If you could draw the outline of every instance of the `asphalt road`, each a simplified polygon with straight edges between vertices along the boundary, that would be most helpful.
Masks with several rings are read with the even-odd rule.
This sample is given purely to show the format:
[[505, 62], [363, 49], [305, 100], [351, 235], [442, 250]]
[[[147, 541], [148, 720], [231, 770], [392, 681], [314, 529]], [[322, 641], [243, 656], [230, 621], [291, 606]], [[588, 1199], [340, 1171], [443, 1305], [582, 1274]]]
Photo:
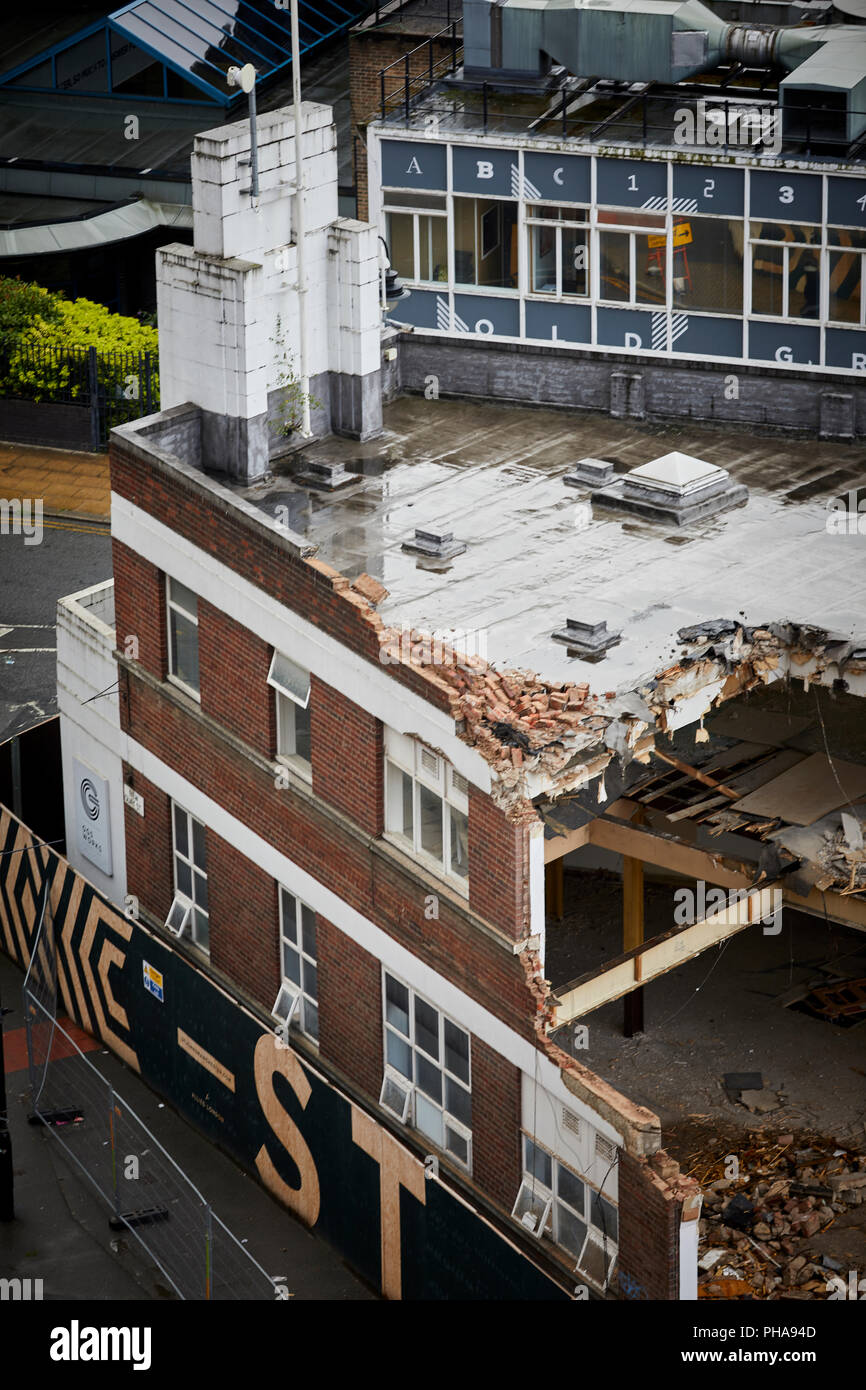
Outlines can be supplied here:
[[75, 522], [63, 523], [46, 519], [39, 544], [26, 544], [26, 536], [0, 534], [0, 743], [56, 712], [56, 605], [59, 598], [111, 577], [111, 544], [106, 528], [83, 527]]

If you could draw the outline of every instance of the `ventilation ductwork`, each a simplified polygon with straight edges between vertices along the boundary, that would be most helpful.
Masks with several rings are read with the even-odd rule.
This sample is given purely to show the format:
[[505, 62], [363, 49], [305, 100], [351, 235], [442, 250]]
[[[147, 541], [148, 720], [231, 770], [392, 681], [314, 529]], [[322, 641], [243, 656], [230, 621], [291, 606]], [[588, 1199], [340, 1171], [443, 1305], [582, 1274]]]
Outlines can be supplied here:
[[748, 67], [782, 66], [790, 74], [779, 83], [779, 102], [783, 115], [783, 134], [797, 135], [804, 122], [804, 107], [821, 108], [822, 134], [849, 144], [866, 129], [866, 27], [857, 25], [762, 27], [724, 21], [698, 0], [561, 0], [464, 0], [464, 73], [469, 79], [527, 80], [545, 76], [554, 62], [576, 76], [636, 83], [673, 84], [724, 65], [740, 63]]

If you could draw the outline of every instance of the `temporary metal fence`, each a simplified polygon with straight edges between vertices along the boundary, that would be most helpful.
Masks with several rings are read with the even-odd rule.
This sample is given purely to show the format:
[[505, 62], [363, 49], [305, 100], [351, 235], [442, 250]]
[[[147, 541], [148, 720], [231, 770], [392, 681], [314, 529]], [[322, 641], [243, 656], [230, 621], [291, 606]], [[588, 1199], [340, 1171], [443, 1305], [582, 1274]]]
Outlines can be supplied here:
[[56, 345], [39, 343], [9, 335], [0, 337], [0, 399], [25, 402], [46, 406], [58, 405], [78, 407], [88, 412], [90, 447], [97, 451], [107, 445], [110, 430], [115, 426], [159, 410], [158, 353], [146, 351], [102, 351], [93, 346]]
[[111, 1229], [130, 1233], [163, 1275], [172, 1292], [182, 1300], [275, 1300], [277, 1285], [214, 1212], [208, 1202], [132, 1108], [85, 1055], [56, 1018], [56, 958], [51, 909], [44, 909], [23, 990], [28, 1057], [34, 1123], [42, 1123], [109, 1207]]

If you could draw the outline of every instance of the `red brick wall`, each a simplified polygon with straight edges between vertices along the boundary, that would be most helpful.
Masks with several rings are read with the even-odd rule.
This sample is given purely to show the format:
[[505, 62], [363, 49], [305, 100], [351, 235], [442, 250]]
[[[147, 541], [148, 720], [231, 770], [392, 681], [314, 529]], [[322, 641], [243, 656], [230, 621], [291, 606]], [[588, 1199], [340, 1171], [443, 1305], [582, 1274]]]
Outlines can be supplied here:
[[[638, 1159], [621, 1150], [618, 1179], [619, 1223], [619, 1292], [623, 1298], [642, 1300], [679, 1300], [679, 1230], [682, 1204], [646, 1159]], [[654, 1162], [662, 1156], [653, 1155]]]
[[276, 882], [249, 859], [208, 828], [206, 834], [211, 961], [269, 1013], [275, 1001], [280, 981], [278, 900]]
[[141, 905], [162, 921], [167, 917], [174, 893], [172, 850], [171, 807], [169, 796], [124, 763], [123, 768], [124, 783], [132, 786], [144, 798], [144, 817], [140, 816], [124, 803], [127, 891], [138, 898]]
[[266, 682], [273, 650], [252, 633], [203, 600], [198, 600], [200, 689], [202, 710], [238, 737], [242, 739], [264, 757], [273, 758], [276, 746], [274, 691]]
[[383, 1037], [380, 962], [317, 913], [317, 935], [320, 1053], [372, 1099], [378, 1102], [383, 1074]]
[[[425, 45], [420, 52], [411, 52], [424, 43], [424, 39], [446, 27], [441, 14], [429, 21], [429, 34], [425, 35], [416, 23], [411, 33], [392, 28], [382, 28], [349, 34], [350, 85], [350, 115], [353, 140], [358, 139], [356, 159], [357, 213], [358, 220], [366, 221], [369, 217], [366, 142], [366, 124], [381, 116], [381, 71], [410, 53], [410, 77], [424, 76], [429, 70], [429, 45]], [[386, 100], [405, 90], [405, 63], [393, 69], [385, 75]], [[451, 41], [436, 40], [433, 45], [433, 64], [451, 56]], [[412, 88], [412, 97], [418, 94], [420, 85]], [[458, 25], [458, 45], [462, 44]]]
[[527, 827], [510, 824], [489, 797], [470, 784], [468, 837], [470, 905], [473, 911], [516, 940], [522, 939], [528, 934], [529, 912], [529, 840]]
[[312, 676], [310, 706], [312, 778], [314, 794], [345, 814], [371, 836], [381, 835], [383, 827], [383, 735], [381, 722], [325, 683]]
[[520, 1150], [521, 1103], [521, 1071], [473, 1035], [471, 1042], [472, 1106], [473, 1132], [473, 1179], [481, 1189], [510, 1213], [517, 1195], [522, 1173]]
[[[113, 539], [112, 545], [115, 586], [115, 615], [117, 648], [132, 659], [139, 660], [143, 667], [158, 679], [163, 679], [167, 668], [166, 590], [164, 576], [153, 566], [118, 541]], [[137, 654], [128, 644], [129, 637], [137, 641]]]
[[[525, 1037], [534, 1039], [531, 1023], [535, 1009], [519, 959], [450, 903], [445, 888], [437, 893], [439, 918], [425, 918], [425, 897], [437, 887], [420, 882], [412, 870], [386, 860], [334, 820], [324, 808], [286, 788], [276, 789], [272, 772], [256, 765], [249, 757], [223, 743], [175, 698], [169, 687], [156, 691], [123, 670], [120, 679], [122, 728], [161, 759], [168, 759], [178, 773], [312, 876]], [[150, 906], [145, 884], [141, 901]], [[160, 872], [158, 857], [153, 864], [154, 873]]]

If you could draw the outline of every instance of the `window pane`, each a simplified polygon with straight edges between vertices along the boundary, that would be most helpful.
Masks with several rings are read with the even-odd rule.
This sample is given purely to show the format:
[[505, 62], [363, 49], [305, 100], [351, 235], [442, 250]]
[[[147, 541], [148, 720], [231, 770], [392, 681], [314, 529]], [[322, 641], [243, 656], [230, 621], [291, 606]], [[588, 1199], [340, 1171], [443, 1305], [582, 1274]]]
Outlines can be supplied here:
[[192, 913], [193, 927], [193, 934], [195, 942], [204, 950], [209, 950], [209, 925], [207, 915], [197, 910]]
[[401, 277], [411, 280], [415, 279], [413, 218], [412, 214], [390, 213], [387, 216], [387, 237], [389, 257], [392, 266]]
[[204, 911], [208, 911], [207, 877], [199, 873], [193, 874], [193, 897], [195, 904]]
[[586, 1248], [580, 1260], [580, 1268], [600, 1285], [604, 1285], [607, 1277], [607, 1268], [614, 1252], [609, 1248], [605, 1254], [601, 1243], [597, 1244], [590, 1238], [586, 1243]]
[[409, 1080], [412, 1081], [412, 1053], [409, 1044], [389, 1029], [386, 1029], [386, 1058], [387, 1062]]
[[283, 975], [299, 987], [301, 983], [300, 958], [298, 952], [284, 940], [282, 947]]
[[175, 842], [177, 851], [187, 857], [189, 857], [188, 829], [188, 820], [187, 815], [180, 807], [174, 806]]
[[318, 1010], [316, 1005], [310, 1001], [305, 999], [302, 1003], [303, 1015], [303, 1026], [305, 1031], [313, 1040], [318, 1042], [319, 1037], [318, 1020]]
[[552, 225], [548, 227], [534, 225], [530, 227], [530, 246], [531, 288], [533, 293], [556, 294], [556, 243], [557, 235], [556, 228]]
[[742, 312], [743, 276], [743, 222], [716, 218], [698, 217], [677, 224], [680, 238], [690, 236], [691, 240], [674, 249], [674, 287], [676, 304], [688, 309], [735, 313]]
[[588, 279], [589, 267], [587, 233], [581, 229], [562, 228], [561, 233], [561, 262], [562, 294], [584, 295], [588, 294]]
[[808, 318], [817, 318], [819, 313], [820, 293], [820, 268], [817, 252], [810, 249], [796, 248], [789, 253], [789, 317]]
[[181, 608], [192, 617], [197, 617], [197, 596], [188, 588], [174, 579], [169, 578], [169, 594], [171, 602]]
[[294, 712], [295, 755], [309, 764], [311, 758], [310, 743], [310, 712], [309, 705], [305, 708], [295, 705]]
[[277, 710], [277, 752], [285, 757], [294, 756], [296, 747], [296, 739], [295, 734], [296, 718], [299, 708], [293, 701], [283, 694], [276, 692]]
[[464, 198], [454, 198], [455, 254], [455, 279], [457, 283], [504, 288], [517, 286], [516, 204], [511, 202]]
[[546, 1187], [552, 1189], [552, 1161], [550, 1155], [540, 1149], [531, 1139], [524, 1137], [524, 1161], [525, 1171]]
[[282, 934], [293, 942], [297, 942], [296, 899], [285, 890], [281, 888]]
[[630, 297], [629, 242], [628, 234], [603, 230], [599, 231], [600, 276], [600, 297], [605, 300], [628, 302]]
[[202, 823], [192, 820], [193, 846], [193, 861], [197, 868], [206, 871], [205, 829]]
[[829, 318], [842, 323], [861, 323], [861, 286], [862, 258], [858, 252], [830, 252], [829, 259]]
[[443, 858], [443, 828], [442, 819], [443, 803], [441, 797], [423, 784], [419, 784], [420, 818], [420, 834], [421, 848], [427, 853], [442, 862]]
[[426, 1135], [439, 1147], [443, 1147], [443, 1118], [442, 1113], [427, 1101], [424, 1096], [416, 1091], [415, 1104], [415, 1122], [417, 1129]]
[[445, 1108], [452, 1116], [468, 1128], [471, 1128], [471, 1097], [469, 1092], [456, 1082], [445, 1076]]
[[829, 245], [854, 248], [866, 248], [866, 230], [827, 228], [827, 240]]
[[449, 807], [450, 827], [450, 871], [454, 874], [463, 878], [468, 876], [468, 820], [465, 814], [453, 807]]
[[445, 1064], [447, 1069], [467, 1084], [469, 1083], [469, 1035], [446, 1019], [444, 1025]]
[[[667, 255], [665, 242], [666, 234], [663, 229], [646, 235], [635, 235], [635, 271], [636, 277], [635, 298], [637, 302], [664, 305], [666, 297]], [[682, 257], [678, 254], [674, 273], [678, 280], [682, 277]]]
[[409, 1037], [409, 993], [406, 987], [386, 974], [386, 1016], [387, 1022], [398, 1028], [405, 1036]]
[[190, 866], [178, 857], [175, 858], [176, 874], [176, 884], [177, 890], [188, 898], [192, 898], [192, 872]]
[[309, 702], [310, 688], [310, 673], [275, 649], [272, 660], [268, 680], [283, 693], [295, 697], [299, 705], [305, 706]]
[[585, 1223], [574, 1216], [563, 1205], [556, 1203], [556, 1243], [569, 1251], [577, 1260], [585, 1239], [587, 1227]]
[[316, 959], [317, 955], [316, 928], [316, 915], [307, 905], [301, 905], [301, 918], [303, 942], [303, 949], [311, 958]]
[[420, 216], [418, 220], [419, 228], [419, 252], [420, 256], [419, 279], [427, 281], [445, 281], [447, 277], [447, 219], [442, 217]]
[[557, 1188], [558, 1196], [572, 1207], [578, 1215], [585, 1216], [585, 1190], [583, 1182], [561, 1165], [557, 1164]]
[[752, 250], [752, 309], [756, 314], [781, 316], [783, 309], [783, 289], [784, 249], [780, 246], [753, 245]]
[[601, 1195], [591, 1190], [590, 1195], [590, 1218], [593, 1226], [597, 1228], [605, 1234], [608, 1240], [615, 1243], [618, 1238], [618, 1230], [617, 1209]]
[[527, 217], [576, 222], [586, 222], [586, 208], [573, 208], [539, 204], [537, 205], [528, 205], [526, 211]]
[[171, 672], [197, 693], [199, 687], [198, 642], [198, 630], [196, 625], [174, 610], [170, 610], [170, 646]]
[[752, 237], [770, 241], [810, 243], [821, 239], [819, 229], [813, 227], [791, 224], [763, 223], [754, 221], [750, 224]]
[[383, 190], [385, 205], [390, 206], [446, 210], [446, 199], [445, 195], [418, 192], [414, 190]]
[[440, 1070], [423, 1056], [419, 1051], [415, 1053], [416, 1066], [416, 1082], [417, 1086], [440, 1105], [442, 1104], [442, 1075]]
[[414, 843], [414, 828], [412, 803], [413, 779], [392, 763], [387, 762], [387, 777], [388, 829], [404, 836]]
[[445, 1149], [452, 1154], [462, 1163], [468, 1165], [468, 1140], [445, 1123]]
[[436, 1010], [420, 999], [416, 997], [414, 1002], [415, 1012], [415, 1043], [434, 1059], [439, 1060], [439, 1016]]
[[304, 992], [309, 995], [313, 1000], [317, 999], [317, 967], [305, 958], [302, 962], [303, 986]]

